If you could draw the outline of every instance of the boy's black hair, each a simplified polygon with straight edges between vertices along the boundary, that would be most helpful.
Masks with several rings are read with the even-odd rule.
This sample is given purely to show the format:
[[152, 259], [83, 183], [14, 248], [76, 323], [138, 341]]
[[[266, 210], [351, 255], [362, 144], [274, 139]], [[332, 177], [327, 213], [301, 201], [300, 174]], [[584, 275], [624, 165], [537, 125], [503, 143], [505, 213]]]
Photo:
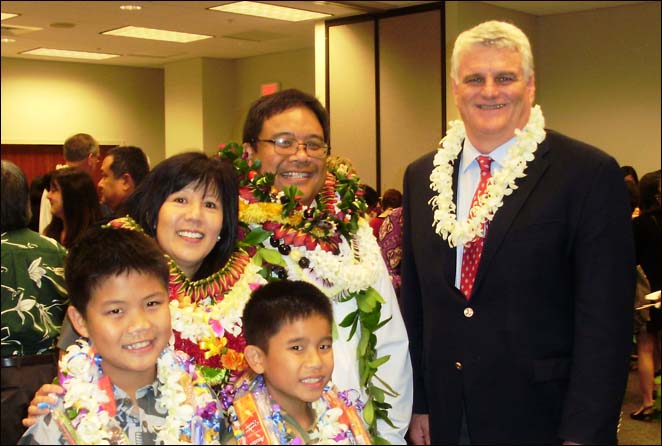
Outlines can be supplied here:
[[71, 302], [81, 315], [85, 316], [87, 306], [93, 291], [101, 286], [107, 278], [132, 272], [154, 275], [168, 288], [169, 270], [166, 258], [153, 239], [137, 231], [126, 229], [104, 227], [96, 225], [87, 229], [83, 235], [70, 249], [66, 258], [65, 271], [65, 281]]
[[293, 322], [316, 314], [333, 323], [333, 311], [329, 298], [313, 285], [306, 282], [282, 280], [264, 285], [253, 292], [243, 311], [243, 328], [247, 344], [255, 345], [267, 353], [269, 340], [278, 333], [284, 324]]

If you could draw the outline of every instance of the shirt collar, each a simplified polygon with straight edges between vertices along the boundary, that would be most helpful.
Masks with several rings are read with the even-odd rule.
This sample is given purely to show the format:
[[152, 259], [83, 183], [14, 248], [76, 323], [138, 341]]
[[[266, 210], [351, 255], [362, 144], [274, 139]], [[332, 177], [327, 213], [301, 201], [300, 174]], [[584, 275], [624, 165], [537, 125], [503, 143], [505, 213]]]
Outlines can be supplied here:
[[[462, 173], [465, 173], [472, 163], [477, 165], [477, 162], [473, 162], [478, 156], [485, 155], [484, 153], [478, 151], [471, 143], [468, 138], [465, 137], [463, 145], [461, 164], [462, 168]], [[501, 145], [488, 154], [487, 156], [491, 157], [496, 166], [494, 167], [499, 167], [503, 166], [508, 153], [508, 149], [515, 143], [516, 139], [514, 135], [512, 138]]]

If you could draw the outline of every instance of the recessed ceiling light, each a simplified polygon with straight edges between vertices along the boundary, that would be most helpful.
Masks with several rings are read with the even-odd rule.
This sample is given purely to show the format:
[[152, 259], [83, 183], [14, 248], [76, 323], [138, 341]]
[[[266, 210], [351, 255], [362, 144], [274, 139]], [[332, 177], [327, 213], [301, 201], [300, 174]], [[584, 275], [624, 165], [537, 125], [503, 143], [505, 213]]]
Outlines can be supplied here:
[[1, 40], [2, 43], [12, 43], [16, 41], [15, 39], [7, 37], [2, 37]]
[[209, 8], [211, 10], [263, 17], [272, 19], [296, 22], [300, 21], [323, 18], [332, 16], [331, 14], [321, 13], [273, 5], [259, 2], [245, 1], [241, 1]]
[[1, 12], [1, 20], [4, 20], [12, 18], [18, 16], [18, 14], [8, 13]]
[[138, 5], [122, 5], [119, 7], [121, 10], [132, 11], [137, 11], [142, 9], [142, 6]]
[[131, 26], [127, 26], [118, 29], [102, 32], [103, 35], [108, 35], [146, 39], [153, 40], [157, 40], [184, 43], [211, 38], [214, 36], [178, 32]]
[[39, 48], [22, 52], [19, 54], [24, 54], [42, 56], [58, 57], [69, 58], [86, 59], [101, 60], [115, 57], [119, 57], [119, 55], [115, 54], [98, 53], [56, 49], [44, 48]]

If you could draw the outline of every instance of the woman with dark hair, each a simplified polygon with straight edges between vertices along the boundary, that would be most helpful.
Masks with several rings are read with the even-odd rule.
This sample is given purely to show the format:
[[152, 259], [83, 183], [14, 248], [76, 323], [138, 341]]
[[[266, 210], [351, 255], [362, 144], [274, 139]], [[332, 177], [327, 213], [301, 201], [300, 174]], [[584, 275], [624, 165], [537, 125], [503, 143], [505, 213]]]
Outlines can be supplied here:
[[[126, 202], [127, 216], [110, 221], [108, 225], [139, 231], [155, 239], [169, 261], [170, 274], [169, 287], [171, 321], [175, 339], [174, 347], [191, 355], [210, 385], [221, 388], [244, 371], [243, 348], [246, 342], [240, 336], [243, 305], [250, 295], [250, 285], [266, 283], [258, 273], [260, 268], [251, 263], [247, 252], [237, 247], [238, 227], [238, 187], [236, 175], [231, 164], [198, 152], [189, 152], [170, 157], [155, 166]], [[38, 391], [22, 424], [27, 427], [36, 421], [35, 416], [47, 412], [35, 406], [40, 402], [53, 403], [48, 393], [59, 393], [63, 390], [58, 386], [46, 384]], [[62, 350], [72, 345], [77, 337], [69, 322], [65, 322], [58, 345]], [[226, 409], [230, 401], [225, 402]]]
[[639, 181], [637, 173], [634, 167], [627, 165], [629, 166], [622, 166], [621, 169], [623, 173], [625, 181], [634, 184], [635, 186], [638, 185]]
[[72, 168], [62, 168], [51, 173], [49, 191], [47, 196], [51, 206], [52, 220], [44, 230], [44, 235], [56, 239], [65, 247], [70, 247], [82, 234], [87, 228], [102, 218], [95, 185], [89, 174], [80, 170]]
[[1, 264], [2, 340], [1, 354], [2, 358], [2, 372], [1, 397], [2, 405], [1, 436], [3, 444], [15, 444], [23, 432], [20, 421], [34, 392], [42, 382], [50, 381], [57, 371], [55, 342], [59, 334], [67, 303], [63, 270], [65, 249], [54, 240], [43, 236], [28, 227], [31, 214], [27, 181], [21, 169], [13, 163], [3, 160], [2, 165], [0, 230], [2, 234]]
[[[169, 287], [171, 321], [175, 338], [174, 347], [192, 356], [209, 384], [220, 390], [246, 368], [243, 356], [244, 338], [240, 336], [243, 305], [250, 295], [252, 284], [260, 285], [266, 282], [258, 273], [261, 268], [251, 263], [247, 252], [237, 247], [238, 227], [238, 187], [236, 175], [231, 164], [198, 152], [189, 152], [170, 157], [155, 166], [125, 203], [126, 216], [110, 221], [108, 225], [139, 231], [155, 239], [169, 261], [170, 274]], [[35, 415], [45, 414], [45, 410], [38, 408], [37, 403], [52, 403], [48, 393], [59, 393], [63, 390], [58, 386], [46, 384], [38, 391], [22, 424], [27, 427], [36, 421]], [[65, 350], [77, 337], [69, 322], [65, 322], [58, 346]], [[224, 408], [229, 407], [230, 401], [224, 396]]]
[[[238, 218], [238, 193], [236, 176], [232, 166], [216, 158], [211, 158], [202, 153], [191, 152], [176, 155], [165, 160], [154, 168], [127, 201], [126, 211], [148, 235], [155, 238], [166, 254], [170, 256], [190, 281], [203, 279], [218, 271], [228, 262], [237, 242]], [[200, 215], [194, 215], [193, 205], [196, 199], [202, 204]]]

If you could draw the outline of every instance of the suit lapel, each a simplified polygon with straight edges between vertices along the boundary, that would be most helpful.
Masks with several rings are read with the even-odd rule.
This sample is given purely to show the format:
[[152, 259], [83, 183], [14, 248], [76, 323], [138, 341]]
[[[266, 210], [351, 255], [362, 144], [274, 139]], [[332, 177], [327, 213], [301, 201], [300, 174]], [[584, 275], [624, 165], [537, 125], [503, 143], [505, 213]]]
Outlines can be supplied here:
[[539, 146], [534, 159], [527, 167], [525, 177], [517, 180], [516, 185], [519, 187], [509, 196], [504, 197], [504, 201], [502, 207], [498, 210], [489, 226], [474, 285], [474, 292], [477, 293], [493, 259], [510, 227], [522, 207], [548, 167], [548, 162], [545, 156], [549, 149], [546, 138]]

